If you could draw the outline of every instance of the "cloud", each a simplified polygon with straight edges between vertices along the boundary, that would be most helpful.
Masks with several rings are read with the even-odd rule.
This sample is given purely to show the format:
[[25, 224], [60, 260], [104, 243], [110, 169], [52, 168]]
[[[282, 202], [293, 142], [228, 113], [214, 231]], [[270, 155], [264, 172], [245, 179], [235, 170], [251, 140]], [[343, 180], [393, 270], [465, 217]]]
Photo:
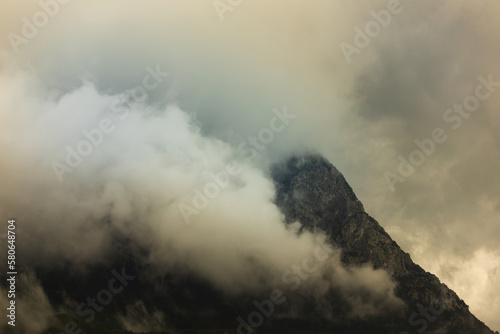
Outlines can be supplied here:
[[[55, 312], [42, 287], [34, 272], [29, 267], [25, 271], [16, 276], [16, 286], [15, 311], [16, 317], [15, 322], [15, 327], [11, 327], [6, 321], [1, 323], [4, 330], [8, 328], [13, 328], [20, 333], [40, 333], [47, 329], [51, 323], [55, 322]], [[7, 290], [0, 286], [0, 301], [2, 305], [9, 305], [10, 301], [7, 297]]]
[[[414, 140], [427, 137], [434, 128], [443, 126], [442, 114], [472, 92], [480, 75], [500, 78], [496, 63], [499, 56], [497, 20], [498, 2], [486, 0], [473, 2], [449, 0], [437, 3], [401, 1], [404, 9], [348, 65], [339, 44], [353, 41], [355, 30], [374, 18], [369, 11], [387, 9], [387, 2], [309, 1], [245, 1], [221, 21], [210, 2], [195, 5], [181, 1], [162, 3], [75, 1], [61, 7], [57, 15], [15, 56], [7, 38], [0, 40], [1, 94], [2, 153], [2, 175], [6, 185], [0, 199], [2, 214], [15, 217], [28, 206], [47, 217], [43, 228], [34, 226], [47, 246], [42, 253], [46, 259], [58, 252], [44, 228], [53, 231], [62, 218], [73, 228], [63, 229], [59, 240], [68, 254], [83, 263], [90, 258], [103, 259], [99, 250], [106, 245], [106, 223], [90, 230], [78, 222], [90, 222], [103, 215], [112, 201], [114, 218], [152, 211], [135, 203], [145, 203], [150, 196], [163, 203], [180, 198], [191, 200], [193, 187], [205, 184], [192, 176], [207, 170], [218, 171], [232, 156], [236, 145], [261, 129], [270, 120], [272, 109], [285, 105], [298, 119], [279, 135], [228, 190], [245, 199], [272, 197], [272, 187], [259, 171], [264, 166], [293, 152], [312, 149], [325, 155], [343, 173], [367, 209], [426, 270], [436, 261], [444, 264], [456, 255], [469, 262], [479, 248], [496, 255], [498, 248], [500, 198], [498, 194], [500, 95], [496, 94], [486, 101], [412, 176], [391, 193], [383, 174], [397, 169], [399, 155], [406, 156], [415, 148]], [[150, 95], [146, 111], [134, 113], [115, 130], [102, 144], [60, 186], [39, 203], [48, 188], [55, 188], [50, 162], [64, 158], [64, 145], [75, 145], [82, 139], [81, 130], [98, 126], [96, 115], [117, 95], [141, 83], [147, 66], [158, 64], [172, 75]], [[157, 126], [189, 138], [178, 149], [189, 150], [188, 158], [175, 169], [158, 153]], [[31, 17], [40, 8], [37, 2], [0, 3], [2, 35], [22, 31], [22, 16]], [[473, 313], [482, 319], [482, 299], [472, 295], [466, 300]], [[164, 168], [157, 183], [139, 167]], [[156, 229], [165, 214], [171, 219], [178, 213], [166, 209], [154, 215]], [[222, 194], [210, 206], [220, 209], [228, 207], [230, 201]], [[129, 234], [131, 222], [114, 221], [112, 227]], [[120, 154], [126, 151], [132, 159], [137, 154], [142, 160], [121, 165]], [[148, 185], [153, 193], [129, 191], [141, 181]], [[135, 232], [139, 240], [150, 240], [146, 228]], [[143, 114], [157, 115], [158, 122], [139, 121]], [[19, 69], [36, 71], [36, 76], [28, 77], [18, 74]], [[60, 107], [51, 120], [42, 110]], [[216, 219], [210, 208], [197, 218]], [[101, 179], [101, 188], [90, 191], [95, 177]], [[140, 134], [135, 130], [137, 121], [148, 130]], [[166, 250], [159, 246], [154, 252], [159, 258]], [[206, 266], [205, 271], [215, 279], [223, 281]], [[260, 190], [251, 189], [250, 182], [258, 182]], [[166, 234], [170, 227], [163, 227], [159, 234]], [[212, 226], [224, 227], [223, 219]], [[275, 208], [267, 206], [269, 211], [277, 215]], [[162, 132], [163, 141], [172, 139]], [[284, 240], [292, 237], [281, 231]], [[452, 279], [443, 278], [453, 288]], [[119, 160], [122, 170], [112, 163]], [[89, 192], [100, 196], [84, 197]]]
[[[30, 74], [17, 73], [14, 77], [3, 76], [1, 81], [5, 86], [16, 87], [1, 102], [18, 111], [3, 116], [2, 140], [5, 151], [1, 174], [9, 176], [9, 186], [0, 190], [2, 214], [15, 216], [20, 223], [18, 227], [20, 256], [35, 267], [50, 270], [68, 263], [72, 270], [82, 273], [91, 266], [106, 263], [114, 235], [118, 233], [140, 248], [149, 250], [146, 258], [139, 254], [134, 254], [161, 275], [175, 271], [199, 276], [230, 295], [266, 292], [275, 287], [287, 286], [282, 280], [282, 274], [298, 263], [312, 256], [318, 247], [332, 248], [325, 243], [325, 236], [308, 232], [298, 233], [299, 225], [285, 226], [280, 210], [273, 204], [275, 189], [265, 170], [239, 154], [238, 149], [219, 139], [203, 134], [193, 117], [174, 104], [163, 107], [128, 101], [129, 91], [116, 95], [101, 93], [89, 82], [66, 94], [52, 95], [27, 83], [37, 80]], [[363, 316], [381, 311], [381, 304], [391, 307], [402, 304], [394, 295], [394, 283], [386, 273], [367, 268], [345, 269], [337, 255], [322, 264], [310, 280], [305, 280], [300, 294], [306, 296], [319, 289], [326, 290], [334, 288], [346, 291], [346, 299], [353, 304], [353, 316]], [[241, 171], [229, 179], [225, 187], [217, 186], [217, 193], [208, 196], [207, 184], [217, 185], [213, 175], [219, 175], [231, 161], [238, 161]], [[181, 205], [193, 207], [199, 189], [205, 192], [208, 203], [186, 222], [180, 209]], [[125, 101], [116, 109], [116, 100]], [[331, 271], [328, 277], [322, 277], [324, 271]], [[107, 125], [103, 129], [100, 125], [104, 119]]]
[[153, 331], [160, 331], [166, 327], [165, 322], [165, 315], [157, 310], [151, 313], [148, 312], [146, 307], [143, 302], [137, 302], [133, 305], [127, 306], [126, 314], [124, 316], [120, 316], [119, 319], [123, 326], [123, 328], [129, 331], [137, 333], [149, 333]]

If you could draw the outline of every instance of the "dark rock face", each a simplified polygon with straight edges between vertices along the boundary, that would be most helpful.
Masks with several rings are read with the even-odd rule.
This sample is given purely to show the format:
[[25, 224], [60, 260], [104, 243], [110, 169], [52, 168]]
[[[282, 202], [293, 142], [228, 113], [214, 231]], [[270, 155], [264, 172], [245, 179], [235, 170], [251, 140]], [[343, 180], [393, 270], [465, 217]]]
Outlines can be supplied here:
[[[312, 155], [304, 157], [293, 157], [283, 164], [275, 166], [271, 172], [276, 185], [276, 203], [285, 215], [287, 223], [299, 221], [305, 229], [314, 230], [318, 229], [324, 231], [332, 244], [342, 248], [342, 262], [348, 266], [355, 266], [370, 263], [376, 268], [383, 268], [389, 272], [397, 284], [396, 295], [406, 303], [407, 307], [401, 314], [390, 319], [373, 319], [367, 322], [380, 329], [386, 328], [388, 333], [394, 332], [394, 326], [409, 333], [420, 333], [426, 330], [432, 333], [494, 333], [470, 313], [466, 304], [451, 290], [441, 283], [437, 277], [425, 271], [411, 260], [410, 256], [401, 249], [375, 220], [365, 212], [363, 206], [339, 171], [323, 157]], [[436, 316], [430, 315], [424, 323], [425, 316], [411, 316], [416, 312], [427, 312], [429, 308], [437, 310], [445, 309]]]

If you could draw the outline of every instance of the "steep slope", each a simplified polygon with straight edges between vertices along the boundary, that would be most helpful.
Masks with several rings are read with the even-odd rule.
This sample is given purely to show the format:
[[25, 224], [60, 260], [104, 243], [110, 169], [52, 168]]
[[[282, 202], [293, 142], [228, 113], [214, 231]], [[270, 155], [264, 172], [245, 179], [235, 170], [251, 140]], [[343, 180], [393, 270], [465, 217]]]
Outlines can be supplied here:
[[[322, 157], [312, 155], [303, 157], [293, 157], [285, 163], [275, 166], [272, 173], [277, 188], [276, 203], [285, 215], [287, 222], [301, 221], [303, 228], [312, 230], [319, 229], [327, 233], [330, 242], [343, 249], [342, 262], [348, 265], [358, 265], [370, 263], [376, 268], [383, 268], [390, 273], [398, 285], [396, 293], [408, 306], [402, 317], [394, 321], [414, 332], [422, 332], [427, 329], [437, 333], [492, 333], [486, 326], [470, 313], [467, 305], [451, 290], [441, 283], [437, 277], [425, 271], [411, 260], [410, 256], [401, 249], [375, 220], [365, 212], [363, 207], [342, 175], [335, 167]], [[440, 314], [428, 313], [435, 310]]]

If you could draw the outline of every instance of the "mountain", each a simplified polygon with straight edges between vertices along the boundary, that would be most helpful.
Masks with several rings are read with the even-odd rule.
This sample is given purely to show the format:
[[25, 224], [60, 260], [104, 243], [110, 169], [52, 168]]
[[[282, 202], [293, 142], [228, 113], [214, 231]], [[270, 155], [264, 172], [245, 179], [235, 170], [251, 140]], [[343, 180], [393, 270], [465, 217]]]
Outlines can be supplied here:
[[[410, 255], [404, 252], [375, 220], [367, 214], [351, 188], [339, 171], [323, 157], [316, 155], [309, 155], [300, 157], [293, 157], [272, 167], [270, 173], [276, 189], [275, 203], [285, 216], [285, 224], [301, 223], [300, 233], [307, 231], [323, 231], [331, 245], [341, 249], [340, 260], [345, 268], [361, 268], [367, 266], [387, 271], [395, 285], [394, 293], [403, 303], [399, 309], [359, 318], [350, 316], [350, 308], [341, 291], [331, 288], [323, 296], [327, 304], [317, 304], [314, 299], [302, 296], [293, 296], [286, 310], [276, 308], [275, 313], [260, 326], [256, 326], [254, 333], [319, 334], [329, 333], [370, 334], [382, 333], [387, 334], [433, 333], [438, 334], [494, 334], [484, 324], [471, 314], [466, 304], [451, 290], [441, 283], [437, 277], [427, 272], [412, 261]], [[126, 267], [128, 272], [139, 273], [126, 289], [114, 298], [118, 301], [109, 304], [93, 321], [87, 322], [74, 312], [62, 312], [57, 315], [58, 321], [46, 333], [60, 333], [65, 324], [74, 321], [84, 333], [132, 333], [121, 330], [115, 314], [132, 314], [134, 319], [143, 319], [144, 328], [157, 329], [157, 333], [252, 333], [248, 327], [238, 326], [237, 319], [256, 310], [254, 302], [269, 298], [269, 291], [261, 295], [229, 295], [202, 278], [188, 272], [172, 270], [158, 278], [147, 262], [140, 260], [148, 257], [148, 249], [139, 248], [127, 237], [117, 233], [108, 263], [88, 269], [85, 274], [75, 274], [64, 266], [56, 270], [34, 269], [54, 309], [61, 309], [71, 300], [85, 301], [89, 294], [95, 296], [115, 274], [108, 269]], [[159, 314], [165, 315], [165, 319], [161, 320]], [[292, 305], [295, 312], [288, 312]]]
[[[330, 163], [321, 156], [312, 155], [303, 157], [293, 157], [286, 162], [275, 166], [272, 173], [276, 186], [276, 203], [285, 215], [287, 222], [301, 221], [304, 229], [325, 231], [331, 244], [342, 248], [342, 262], [348, 266], [357, 266], [369, 263], [376, 268], [386, 269], [397, 283], [396, 294], [407, 304], [407, 311], [395, 321], [411, 332], [446, 333], [493, 333], [470, 312], [468, 306], [451, 290], [432, 274], [427, 272], [412, 261], [410, 255], [402, 250], [391, 238], [375, 219], [368, 215], [341, 173]], [[419, 317], [414, 314], [429, 308], [439, 310], [438, 314], [425, 314]], [[432, 305], [437, 300], [440, 306]]]

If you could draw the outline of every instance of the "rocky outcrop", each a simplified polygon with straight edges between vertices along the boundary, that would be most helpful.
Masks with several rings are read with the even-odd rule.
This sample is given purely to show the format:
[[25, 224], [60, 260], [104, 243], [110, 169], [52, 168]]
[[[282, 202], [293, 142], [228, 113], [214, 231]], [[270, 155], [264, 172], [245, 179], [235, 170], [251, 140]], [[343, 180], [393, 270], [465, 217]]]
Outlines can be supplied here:
[[[343, 176], [334, 166], [321, 156], [312, 155], [303, 157], [294, 157], [282, 164], [276, 165], [271, 172], [276, 185], [276, 203], [285, 215], [287, 224], [298, 220], [304, 229], [315, 230], [319, 229], [327, 233], [330, 243], [342, 248], [342, 262], [348, 266], [357, 266], [369, 263], [375, 268], [382, 268], [388, 271], [397, 284], [396, 295], [406, 303], [407, 309], [399, 315], [391, 317], [391, 320], [371, 319], [376, 328], [384, 328], [387, 321], [387, 328], [394, 328], [394, 323], [398, 324], [403, 332], [416, 333], [425, 331], [439, 333], [494, 333], [470, 313], [466, 304], [434, 275], [425, 271], [411, 260], [410, 255], [402, 250], [398, 245], [374, 219], [366, 213], [362, 205]], [[438, 316], [428, 310], [438, 310]]]

